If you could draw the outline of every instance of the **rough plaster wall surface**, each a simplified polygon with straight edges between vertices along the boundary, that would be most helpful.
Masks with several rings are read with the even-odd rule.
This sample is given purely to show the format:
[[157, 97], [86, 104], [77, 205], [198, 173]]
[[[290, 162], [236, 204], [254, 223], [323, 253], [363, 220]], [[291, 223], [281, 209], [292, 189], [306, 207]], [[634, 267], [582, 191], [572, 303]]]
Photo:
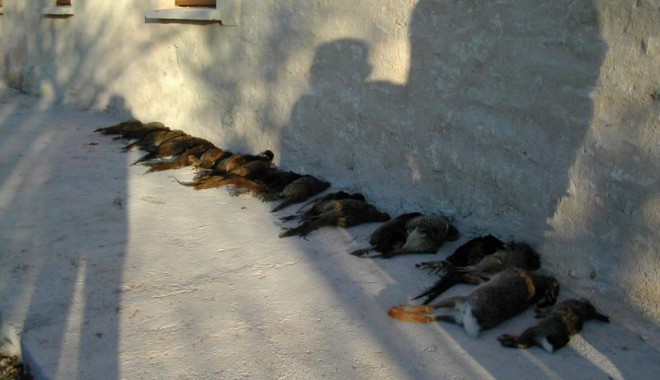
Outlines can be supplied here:
[[603, 62], [597, 88], [593, 95], [594, 116], [569, 173], [571, 180], [568, 194], [562, 198], [555, 214], [549, 221], [552, 229], [546, 236], [547, 251], [553, 258], [553, 269], [582, 280], [590, 278], [607, 292], [623, 296], [640, 311], [656, 321], [660, 319], [660, 228], [660, 104], [660, 73], [657, 69], [660, 61], [660, 45], [658, 41], [660, 18], [660, 2], [604, 2], [597, 2], [602, 35], [608, 46]]
[[660, 6], [657, 1], [622, 1], [558, 0], [542, 4], [520, 0], [489, 2], [464, 0], [272, 1], [243, 0], [239, 26], [226, 28], [215, 24], [144, 22], [149, 2], [77, 0], [73, 17], [64, 19], [40, 18], [38, 8], [48, 2], [8, 2], [2, 22], [3, 75], [8, 84], [43, 96], [45, 101], [73, 103], [88, 108], [102, 108], [147, 121], [158, 120], [237, 151], [273, 150], [282, 167], [323, 176], [336, 186], [359, 190], [392, 213], [416, 209], [451, 215], [467, 235], [488, 232], [530, 241], [541, 249], [546, 263], [556, 273], [623, 298], [654, 320], [660, 321], [659, 240], [660, 202], [658, 196]]

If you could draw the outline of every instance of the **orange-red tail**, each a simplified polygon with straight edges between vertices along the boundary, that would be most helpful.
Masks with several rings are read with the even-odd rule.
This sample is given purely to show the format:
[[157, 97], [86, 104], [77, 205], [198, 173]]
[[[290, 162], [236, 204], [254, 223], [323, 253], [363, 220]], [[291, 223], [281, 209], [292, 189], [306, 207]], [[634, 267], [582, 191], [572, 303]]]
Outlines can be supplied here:
[[388, 310], [388, 315], [393, 318], [402, 321], [416, 323], [428, 323], [436, 321], [435, 316], [428, 314], [433, 311], [433, 307], [424, 305], [425, 306], [401, 305], [399, 306], [394, 306]]

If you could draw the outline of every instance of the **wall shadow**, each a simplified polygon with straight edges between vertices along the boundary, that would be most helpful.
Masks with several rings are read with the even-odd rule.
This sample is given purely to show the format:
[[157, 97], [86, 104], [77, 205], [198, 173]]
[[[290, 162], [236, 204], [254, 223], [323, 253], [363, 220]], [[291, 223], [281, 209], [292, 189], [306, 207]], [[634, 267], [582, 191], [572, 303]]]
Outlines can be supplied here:
[[[3, 216], [0, 230], [2, 270], [0, 285], [4, 333], [16, 347], [24, 340], [24, 360], [30, 364], [37, 378], [94, 378], [101, 372], [104, 379], [120, 378], [119, 357], [120, 330], [118, 317], [127, 233], [127, 215], [124, 207], [127, 196], [127, 158], [116, 153], [121, 143], [112, 143], [92, 132], [97, 128], [115, 124], [133, 116], [130, 103], [125, 98], [112, 92], [113, 83], [120, 81], [138, 54], [147, 52], [176, 35], [174, 30], [156, 33], [136, 44], [116, 49], [107, 49], [108, 44], [126, 24], [113, 19], [83, 18], [93, 2], [75, 3], [76, 18], [40, 17], [37, 5], [20, 2], [5, 2], [5, 13], [2, 17], [4, 81], [23, 94], [2, 88], [0, 108], [0, 208]], [[66, 102], [85, 108], [103, 108], [106, 112], [80, 112]], [[116, 7], [116, 15], [126, 11]]]
[[[402, 85], [369, 79], [372, 64], [369, 42], [355, 38], [345, 38], [319, 44], [309, 72], [309, 91], [299, 99], [281, 131], [281, 167], [321, 176], [340, 188], [363, 191], [373, 202], [392, 213], [414, 209], [451, 214], [459, 224], [505, 236], [512, 235], [538, 243], [547, 226], [545, 220], [552, 215], [570, 180], [567, 174], [588, 129], [593, 110], [588, 96], [598, 77], [604, 49], [598, 30], [596, 10], [587, 2], [559, 1], [547, 6], [523, 2], [421, 1], [413, 12], [410, 34], [412, 52], [408, 82]], [[353, 271], [356, 258], [343, 256], [339, 261], [318, 254], [312, 247], [332, 244], [317, 239], [299, 243], [318, 272], [352, 316], [367, 315], [362, 326], [410, 378], [436, 378], [437, 372], [432, 367], [416, 368], [415, 339], [437, 340], [463, 349], [453, 358], [475, 367], [474, 376], [512, 377], [519, 374], [519, 368], [500, 368], [501, 360], [515, 358], [522, 353], [497, 349], [493, 330], [476, 345], [456, 329], [440, 327], [408, 333], [406, 326], [395, 332], [383, 310], [422, 289], [419, 281], [432, 281], [413, 269], [406, 271], [400, 268], [429, 257], [411, 257], [376, 263], [378, 274], [393, 279], [371, 304], [359, 306], [368, 295]], [[82, 289], [83, 299], [109, 299], [108, 303], [86, 307], [84, 315], [91, 316], [105, 308], [117, 307], [118, 297], [107, 293], [121, 282], [120, 245], [113, 244], [126, 234], [125, 222], [115, 230], [95, 231], [93, 226], [79, 226], [77, 218], [55, 225], [43, 222], [61, 215], [50, 199], [25, 193], [21, 209], [11, 207], [17, 217], [26, 219], [27, 233], [37, 221], [40, 235], [52, 237], [54, 244], [40, 248], [40, 253], [54, 252], [36, 272], [37, 289], [30, 302], [26, 323], [36, 330], [45, 326], [42, 314], [53, 295], [51, 268], [64, 265], [63, 306], [72, 311], [79, 303], [78, 280], [103, 282], [103, 290], [91, 284]], [[270, 66], [262, 77], [248, 79], [266, 83], [267, 92], [257, 101], [244, 94], [259, 88], [247, 81], [254, 60], [226, 68], [225, 88], [213, 88], [210, 76], [218, 75], [194, 57], [176, 56], [210, 101], [201, 105], [199, 114], [216, 116], [231, 129], [212, 138], [219, 146], [238, 151], [270, 149], [268, 140], [249, 141], [243, 138], [245, 115], [238, 115], [241, 108], [256, 109], [249, 113], [265, 128], [273, 128], [277, 94], [288, 56], [296, 52], [296, 33], [287, 30], [293, 17], [285, 10], [273, 14], [272, 43], [260, 58]], [[63, 42], [94, 54], [74, 56], [42, 73], [34, 66], [26, 83], [37, 83], [30, 91], [40, 92], [44, 85], [52, 90], [54, 100], [74, 96], [95, 105], [110, 84], [96, 81], [94, 66], [111, 57], [93, 42], [112, 36], [115, 25], [100, 23], [87, 41]], [[83, 326], [80, 341], [81, 372], [90, 367], [95, 357], [107, 360], [107, 377], [117, 377], [118, 331], [116, 320]], [[240, 293], [236, 298], [243, 322], [261, 332], [259, 324], [273, 321], [266, 307], [260, 307], [258, 296], [244, 303]], [[166, 32], [104, 66], [102, 77], [120, 77], [127, 57], [169, 40]], [[239, 47], [218, 40], [220, 32], [208, 30], [205, 48], [223, 59], [241, 59]], [[547, 375], [571, 376], [570, 368], [553, 357], [539, 359], [535, 353], [524, 365], [534, 368], [551, 368]], [[67, 252], [67, 242], [74, 237], [63, 234], [70, 227], [108, 238], [103, 243], [80, 242], [81, 251]], [[341, 339], [328, 333], [327, 342], [333, 358], [349, 361], [356, 352], [343, 348]], [[610, 373], [575, 354], [567, 354], [592, 378]], [[58, 58], [57, 41], [32, 39], [44, 58]], [[74, 35], [60, 19], [45, 22], [46, 35]], [[108, 152], [103, 156], [119, 178], [125, 178], [126, 161]], [[632, 365], [608, 351], [605, 339], [591, 344], [622, 368]], [[124, 196], [123, 190], [100, 188], [98, 203]], [[67, 150], [66, 137], [83, 145], [87, 140], [72, 132], [50, 146]], [[74, 175], [61, 166], [43, 171], [67, 179]], [[120, 114], [131, 111], [120, 96], [110, 103]], [[52, 347], [57, 354], [68, 338], [57, 332]], [[35, 197], [39, 200], [35, 215], [22, 215]], [[365, 242], [369, 227], [348, 231]], [[50, 163], [66, 158], [55, 150], [45, 155]], [[248, 31], [241, 35], [240, 43], [263, 37]], [[116, 274], [93, 270], [93, 264], [118, 269]], [[111, 217], [125, 219], [123, 209], [113, 206]], [[68, 204], [77, 201], [69, 194], [61, 194]], [[424, 352], [424, 359], [432, 363], [434, 352]], [[23, 140], [31, 141], [42, 133], [40, 129]], [[97, 201], [86, 201], [78, 207], [95, 206]], [[23, 250], [22, 239], [12, 249], [16, 252]], [[54, 75], [65, 66], [68, 74]], [[77, 67], [83, 71], [82, 78], [75, 75]], [[502, 328], [518, 330], [510, 323]], [[11, 234], [20, 236], [17, 226]], [[189, 311], [177, 310], [183, 317]]]
[[366, 80], [364, 72], [369, 66], [369, 47], [363, 42], [346, 40], [330, 42], [319, 47], [310, 74], [310, 91], [296, 104], [289, 123], [282, 130], [283, 165], [303, 167], [323, 174], [330, 163], [340, 167], [332, 179], [343, 185], [360, 188], [374, 199], [398, 209], [434, 207], [480, 229], [540, 242], [547, 227], [546, 219], [553, 214], [558, 199], [566, 193], [568, 172], [590, 123], [592, 107], [589, 95], [597, 80], [605, 48], [599, 33], [596, 12], [591, 3], [563, 1], [541, 6], [519, 1], [479, 4], [462, 1], [420, 1], [413, 12], [409, 32], [411, 52], [408, 82], [404, 86]]
[[[101, 370], [110, 378], [118, 378], [119, 324], [115, 316], [120, 304], [118, 289], [122, 280], [124, 247], [127, 239], [127, 216], [120, 202], [126, 199], [126, 164], [124, 158], [110, 153], [118, 148], [117, 144], [103, 144], [90, 128], [106, 126], [118, 122], [112, 115], [83, 113], [64, 108], [39, 108], [39, 99], [5, 90], [2, 95], [0, 190], [2, 215], [0, 239], [2, 243], [2, 305], [7, 331], [3, 331], [17, 347], [22, 339], [30, 341], [29, 350], [23, 352], [25, 361], [31, 364], [33, 373], [39, 378], [50, 378], [57, 374], [45, 372], [41, 365], [58, 370], [58, 375], [73, 378], [89, 378]], [[71, 362], [58, 362], [64, 353], [75, 360]]]
[[[336, 186], [363, 191], [370, 199], [394, 212], [417, 210], [451, 215], [459, 226], [471, 226], [476, 231], [529, 241], [539, 248], [551, 218], [569, 187], [570, 173], [590, 127], [594, 111], [590, 96], [598, 81], [606, 47], [599, 30], [599, 16], [591, 1], [560, 1], [542, 5], [522, 1], [488, 2], [421, 0], [414, 9], [410, 27], [411, 61], [408, 81], [404, 85], [368, 80], [372, 67], [368, 42], [346, 37], [318, 45], [309, 72], [309, 89], [296, 103], [281, 136], [282, 166], [323, 176]], [[501, 355], [492, 355], [492, 349], [502, 350], [494, 338], [499, 332], [519, 330], [522, 317], [528, 326], [534, 323], [529, 313], [483, 335], [492, 342], [478, 347], [458, 329], [449, 338], [469, 353], [481, 368], [496, 377], [515, 377], [520, 368], [501, 366], [503, 358], [526, 356], [526, 365], [551, 377], [569, 377], [575, 374], [559, 361], [571, 360], [585, 378], [611, 375], [634, 376], [637, 370], [625, 353], [635, 334], [618, 324], [612, 337], [597, 336], [585, 344], [550, 358], [535, 352], [502, 351]], [[387, 274], [400, 277], [382, 291], [376, 302], [381, 305], [403, 303], [402, 296], [421, 292], [419, 273], [401, 271], [400, 264], [430, 259], [422, 256], [415, 259], [408, 257], [377, 264]], [[650, 359], [653, 351], [643, 348], [645, 359]], [[445, 327], [430, 327], [430, 331], [445, 331]], [[366, 242], [367, 233], [356, 237]], [[446, 246], [440, 253], [450, 253]]]

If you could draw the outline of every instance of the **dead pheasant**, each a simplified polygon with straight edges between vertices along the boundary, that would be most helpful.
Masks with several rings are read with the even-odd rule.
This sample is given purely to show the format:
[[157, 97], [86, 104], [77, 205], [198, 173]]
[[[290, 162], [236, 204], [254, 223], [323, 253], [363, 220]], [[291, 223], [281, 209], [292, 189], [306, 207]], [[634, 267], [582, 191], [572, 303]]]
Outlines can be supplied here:
[[129, 120], [110, 127], [100, 128], [94, 131], [109, 135], [118, 135], [118, 138], [133, 139], [142, 139], [147, 135], [157, 130], [168, 130], [170, 129], [160, 122], [153, 122], [144, 124], [136, 120]]
[[197, 190], [214, 188], [227, 186], [233, 182], [247, 183], [244, 181], [234, 181], [233, 178], [239, 177], [254, 180], [269, 171], [276, 168], [272, 162], [273, 154], [269, 151], [265, 151], [258, 155], [232, 155], [218, 163], [214, 169], [197, 173], [191, 182], [184, 182], [178, 181], [180, 184], [193, 187]]
[[132, 119], [107, 127], [99, 128], [94, 131], [95, 133], [98, 132], [107, 135], [120, 135], [123, 133], [135, 130], [142, 128], [144, 124], [138, 120]]
[[126, 152], [134, 148], [139, 148], [148, 152], [152, 152], [156, 150], [159, 145], [173, 138], [186, 135], [186, 133], [180, 130], [158, 129], [152, 132], [151, 132], [145, 136], [141, 139], [129, 144], [122, 148], [122, 151]]
[[[191, 183], [181, 183], [183, 184], [191, 186], [195, 189], [198, 190], [222, 187], [233, 185], [242, 184], [244, 188], [250, 180], [251, 181], [255, 182], [253, 186], [249, 186], [253, 189], [260, 189], [262, 186], [255, 183], [262, 173], [275, 168], [273, 162], [258, 160], [256, 161], [251, 161], [245, 164], [235, 168], [229, 172], [222, 174], [214, 174], [194, 179]], [[238, 178], [244, 179], [240, 181], [236, 180]]]
[[145, 173], [152, 173], [150, 172], [169, 170], [177, 169], [191, 165], [195, 159], [197, 159], [206, 151], [210, 148], [207, 144], [203, 144], [192, 147], [170, 160], [166, 161], [151, 163], [144, 163], [151, 168]]
[[240, 166], [244, 165], [249, 162], [259, 160], [261, 161], [272, 162], [274, 158], [273, 152], [269, 150], [266, 150], [256, 155], [246, 154], [234, 154], [218, 162], [214, 168], [212, 169], [211, 174], [221, 174], [228, 173]]
[[214, 145], [210, 142], [201, 138], [190, 136], [180, 136], [166, 141], [158, 146], [156, 150], [147, 154], [136, 161], [132, 165], [142, 162], [159, 158], [177, 156], [187, 150], [199, 145], [204, 145], [208, 147], [213, 147]]
[[192, 162], [194, 166], [199, 169], [206, 169], [210, 170], [216, 166], [218, 162], [233, 155], [233, 153], [229, 151], [220, 148], [214, 147], [205, 152], [202, 156]]

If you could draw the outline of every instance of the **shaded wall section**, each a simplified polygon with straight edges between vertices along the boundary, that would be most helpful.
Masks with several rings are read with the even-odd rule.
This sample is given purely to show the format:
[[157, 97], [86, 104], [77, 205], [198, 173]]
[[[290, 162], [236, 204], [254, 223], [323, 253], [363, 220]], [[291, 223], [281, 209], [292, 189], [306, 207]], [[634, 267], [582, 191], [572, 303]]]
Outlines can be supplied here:
[[593, 94], [594, 116], [568, 173], [570, 180], [566, 195], [562, 198], [554, 214], [549, 220], [550, 228], [545, 238], [547, 252], [554, 258], [554, 269], [569, 275], [583, 284], [588, 283], [609, 295], [623, 295], [636, 312], [641, 312], [656, 320], [660, 319], [660, 232], [660, 120], [660, 72], [656, 69], [660, 60], [660, 5], [657, 1], [615, 2], [602, 1], [597, 4], [602, 36], [608, 47], [596, 89]]
[[75, 16], [64, 19], [46, 19], [39, 17], [39, 2], [6, 4], [2, 20], [3, 77], [9, 84], [53, 101], [126, 113], [128, 109], [145, 121], [158, 120], [234, 150], [260, 151], [269, 147], [283, 167], [324, 176], [338, 187], [358, 189], [392, 213], [415, 209], [450, 214], [466, 234], [491, 232], [501, 236], [527, 240], [539, 247], [553, 272], [624, 298], [655, 321], [660, 320], [658, 241], [658, 115], [659, 9], [657, 1], [554, 1], [544, 5], [520, 0], [490, 2], [462, 0], [272, 1], [242, 0], [238, 27], [200, 23], [146, 22], [149, 1], [99, 2], [74, 0]]

